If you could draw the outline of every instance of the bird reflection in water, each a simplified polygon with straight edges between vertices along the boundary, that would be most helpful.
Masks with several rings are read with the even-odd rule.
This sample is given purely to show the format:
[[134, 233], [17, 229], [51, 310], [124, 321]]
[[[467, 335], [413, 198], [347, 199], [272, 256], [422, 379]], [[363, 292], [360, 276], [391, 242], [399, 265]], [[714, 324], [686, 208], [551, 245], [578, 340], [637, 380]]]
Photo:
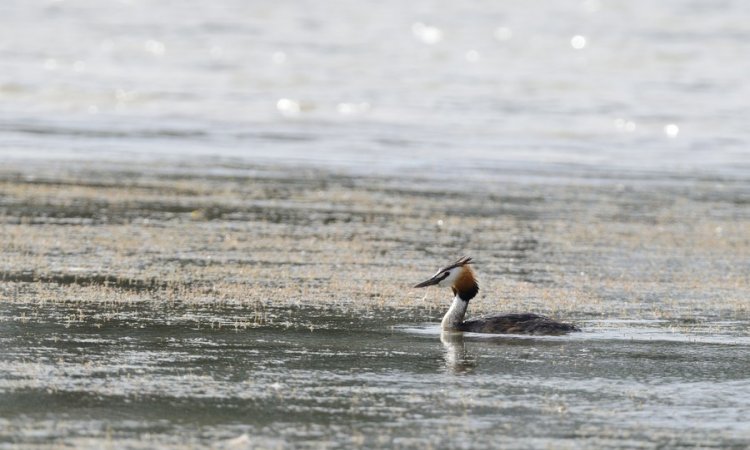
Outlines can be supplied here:
[[472, 373], [475, 369], [477, 365], [477, 361], [475, 356], [471, 352], [467, 351], [464, 338], [464, 333], [460, 332], [442, 331], [440, 339], [444, 347], [444, 358], [447, 371], [454, 374], [463, 374]]

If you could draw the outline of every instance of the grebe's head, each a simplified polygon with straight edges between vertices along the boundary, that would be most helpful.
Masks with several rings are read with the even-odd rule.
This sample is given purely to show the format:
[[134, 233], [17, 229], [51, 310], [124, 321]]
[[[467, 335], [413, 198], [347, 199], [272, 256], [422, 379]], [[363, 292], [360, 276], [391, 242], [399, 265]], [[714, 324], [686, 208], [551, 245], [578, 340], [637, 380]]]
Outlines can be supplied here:
[[440, 269], [429, 279], [415, 285], [415, 289], [434, 285], [441, 286], [450, 286], [455, 294], [467, 302], [478, 294], [479, 287], [474, 273], [470, 266], [473, 260], [469, 257], [462, 257], [454, 263]]

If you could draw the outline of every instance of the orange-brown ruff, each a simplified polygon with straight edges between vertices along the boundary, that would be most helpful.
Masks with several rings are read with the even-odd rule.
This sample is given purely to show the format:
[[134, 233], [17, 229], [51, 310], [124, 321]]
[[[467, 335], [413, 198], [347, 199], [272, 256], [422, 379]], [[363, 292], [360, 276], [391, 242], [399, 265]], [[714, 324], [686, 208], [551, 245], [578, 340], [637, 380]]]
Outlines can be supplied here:
[[459, 331], [483, 333], [500, 333], [546, 335], [558, 335], [581, 330], [575, 325], [557, 322], [547, 317], [531, 313], [509, 314], [485, 317], [463, 321], [470, 300], [475, 297], [479, 290], [478, 284], [473, 269], [469, 266], [472, 262], [471, 257], [463, 257], [452, 264], [441, 269], [431, 278], [414, 286], [419, 288], [434, 285], [449, 285], [454, 293], [453, 303], [442, 320], [442, 329], [446, 331]]
[[459, 272], [456, 279], [451, 287], [454, 295], [458, 295], [459, 292], [468, 293], [474, 291], [478, 292], [479, 288], [473, 269], [470, 266], [471, 258], [467, 258], [467, 261], [460, 266], [464, 269]]

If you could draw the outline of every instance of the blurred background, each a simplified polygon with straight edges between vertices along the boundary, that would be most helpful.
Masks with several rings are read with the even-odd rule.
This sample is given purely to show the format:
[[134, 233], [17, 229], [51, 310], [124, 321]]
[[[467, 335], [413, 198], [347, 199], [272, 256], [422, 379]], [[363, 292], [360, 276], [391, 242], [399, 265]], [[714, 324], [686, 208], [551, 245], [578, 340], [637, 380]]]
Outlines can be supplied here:
[[409, 2], [386, 0], [377, 2], [285, 0], [266, 2], [238, 0], [205, 1], [183, 0], [4, 0], [0, 5], [0, 163], [28, 159], [51, 161], [194, 161], [301, 163], [372, 172], [483, 173], [615, 174], [625, 172], [732, 176], [750, 170], [750, 109], [747, 77], [750, 72], [750, 3], [744, 1], [648, 0], [417, 1]]

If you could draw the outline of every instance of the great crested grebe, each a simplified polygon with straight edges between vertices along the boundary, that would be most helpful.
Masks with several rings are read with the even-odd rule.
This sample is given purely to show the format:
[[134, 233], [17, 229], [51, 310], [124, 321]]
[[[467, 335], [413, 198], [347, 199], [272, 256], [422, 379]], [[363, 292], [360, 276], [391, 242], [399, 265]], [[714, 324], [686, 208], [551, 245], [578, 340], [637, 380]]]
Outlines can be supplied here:
[[479, 290], [477, 279], [470, 265], [473, 260], [469, 257], [463, 257], [452, 264], [440, 269], [432, 278], [413, 286], [419, 288], [435, 285], [440, 286], [450, 286], [454, 295], [452, 304], [442, 320], [442, 331], [460, 331], [482, 333], [499, 333], [545, 335], [558, 335], [581, 330], [575, 325], [557, 322], [547, 317], [531, 313], [508, 314], [485, 317], [464, 321], [464, 317], [470, 300], [476, 296]]

